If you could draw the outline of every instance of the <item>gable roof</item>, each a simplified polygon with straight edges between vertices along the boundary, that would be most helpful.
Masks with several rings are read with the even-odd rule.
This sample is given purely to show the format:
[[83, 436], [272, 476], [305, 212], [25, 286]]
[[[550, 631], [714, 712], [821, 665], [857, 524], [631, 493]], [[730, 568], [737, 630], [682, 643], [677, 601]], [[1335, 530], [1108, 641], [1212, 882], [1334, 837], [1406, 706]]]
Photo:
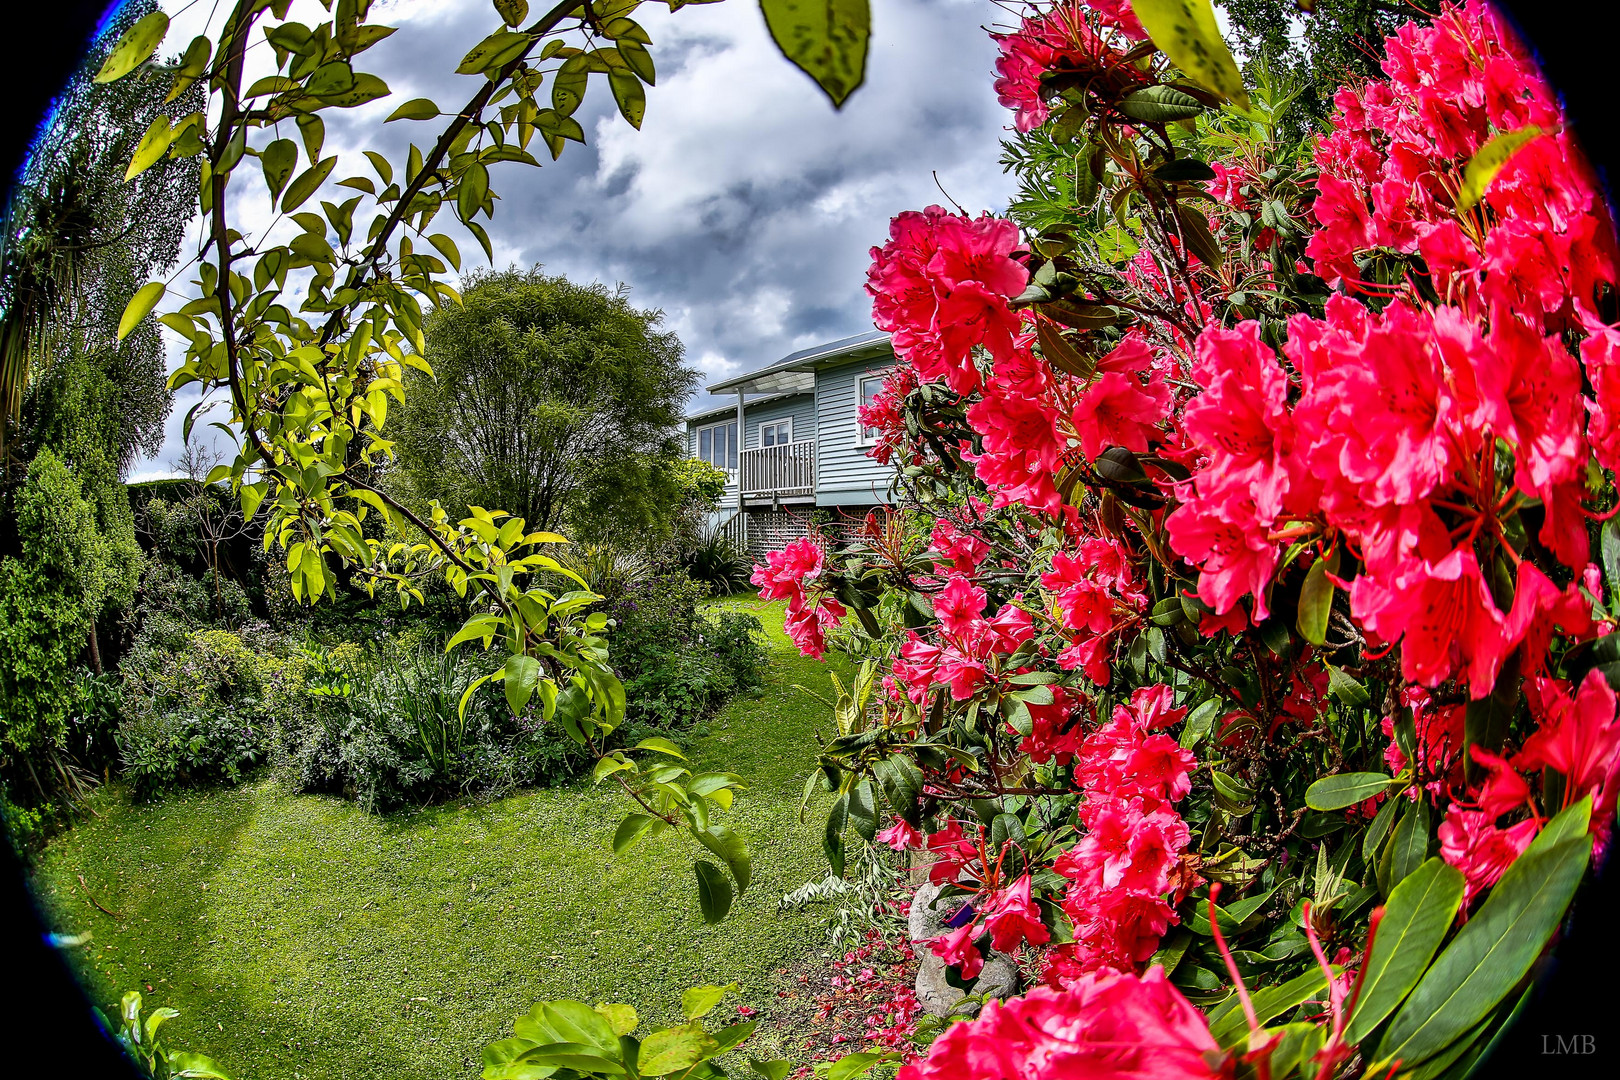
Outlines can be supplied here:
[[891, 351], [889, 334], [875, 330], [800, 350], [760, 369], [709, 385], [705, 389], [710, 393], [733, 392], [768, 394], [775, 396], [811, 391], [814, 386], [814, 370], [869, 355], [875, 357]]

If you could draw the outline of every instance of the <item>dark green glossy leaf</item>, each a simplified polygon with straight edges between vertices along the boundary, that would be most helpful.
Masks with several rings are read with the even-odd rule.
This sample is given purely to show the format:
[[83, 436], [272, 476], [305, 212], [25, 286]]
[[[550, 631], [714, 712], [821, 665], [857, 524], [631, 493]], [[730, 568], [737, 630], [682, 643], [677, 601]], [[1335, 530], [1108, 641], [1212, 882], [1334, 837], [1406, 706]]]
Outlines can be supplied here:
[[732, 904], [733, 896], [731, 884], [724, 871], [706, 860], [696, 860], [694, 866], [698, 887], [699, 904], [704, 921], [716, 925], [724, 919]]
[[1465, 880], [1460, 871], [1433, 857], [1392, 890], [1362, 975], [1362, 989], [1346, 1030], [1346, 1040], [1357, 1044], [1402, 1002], [1422, 976], [1454, 920], [1463, 896]]
[[1484, 903], [1427, 972], [1391, 1022], [1378, 1048], [1378, 1057], [1385, 1061], [1398, 1058], [1411, 1067], [1444, 1050], [1469, 1030], [1523, 978], [1559, 924], [1587, 867], [1592, 843], [1584, 834], [1564, 839], [1542, 850], [1530, 849], [1508, 869]]
[[1341, 773], [1323, 777], [1310, 785], [1305, 794], [1306, 806], [1319, 811], [1334, 811], [1357, 805], [1387, 790], [1393, 782], [1389, 776], [1380, 773], [1359, 772], [1355, 773]]

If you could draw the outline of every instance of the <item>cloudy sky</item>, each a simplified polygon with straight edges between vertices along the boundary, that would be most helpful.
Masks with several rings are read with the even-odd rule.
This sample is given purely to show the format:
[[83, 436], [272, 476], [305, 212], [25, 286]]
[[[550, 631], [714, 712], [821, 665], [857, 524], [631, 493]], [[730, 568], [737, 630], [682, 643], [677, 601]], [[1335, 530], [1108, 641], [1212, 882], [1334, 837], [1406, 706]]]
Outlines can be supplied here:
[[[746, 0], [668, 10], [662, 4], [646, 3], [636, 16], [650, 32], [658, 74], [641, 132], [622, 122], [604, 86], [596, 84], [578, 116], [590, 141], [537, 170], [512, 163], [494, 170], [491, 183], [501, 196], [491, 230], [497, 266], [539, 264], [576, 280], [628, 286], [633, 303], [662, 310], [706, 383], [774, 361], [791, 351], [872, 328], [863, 284], [870, 246], [883, 241], [891, 215], [951, 198], [970, 211], [1003, 208], [1012, 185], [996, 163], [1009, 114], [997, 105], [990, 83], [995, 50], [983, 27], [1010, 22], [1009, 12], [987, 0], [877, 0], [866, 83], [839, 113], [771, 44], [756, 4]], [[426, 143], [437, 130], [431, 122], [378, 125], [400, 100], [422, 96], [459, 104], [477, 90], [475, 78], [450, 74], [464, 53], [498, 23], [489, 0], [379, 0], [373, 17], [400, 30], [364, 55], [361, 67], [385, 78], [395, 97], [357, 110], [327, 113], [327, 153], [348, 149], [333, 179], [365, 170], [357, 148], [372, 145], [399, 162], [411, 137]], [[213, 0], [162, 0], [175, 19], [165, 50], [176, 50], [206, 26]], [[133, 480], [168, 474], [180, 448], [180, 420], [196, 398], [182, 395], [176, 402], [167, 443], [160, 455], [135, 467]], [[260, 185], [250, 183], [238, 209], [243, 221], [261, 228], [272, 219]], [[323, 17], [314, 0], [297, 0], [292, 13], [310, 24]], [[471, 237], [461, 244], [465, 268], [484, 259]], [[691, 409], [713, 400], [700, 392]]]

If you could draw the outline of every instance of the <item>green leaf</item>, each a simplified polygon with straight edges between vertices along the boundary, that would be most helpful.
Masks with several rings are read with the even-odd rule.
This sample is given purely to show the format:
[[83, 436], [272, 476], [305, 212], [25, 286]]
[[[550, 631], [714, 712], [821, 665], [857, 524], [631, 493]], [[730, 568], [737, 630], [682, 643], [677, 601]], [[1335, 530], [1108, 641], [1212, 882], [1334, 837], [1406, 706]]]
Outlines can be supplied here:
[[1318, 559], [1308, 570], [1301, 590], [1296, 625], [1302, 637], [1314, 645], [1320, 646], [1325, 643], [1328, 623], [1336, 588], [1328, 575], [1329, 567], [1326, 559]]
[[169, 17], [161, 11], [155, 11], [141, 18], [123, 34], [106, 59], [94, 79], [97, 84], [114, 81], [128, 74], [151, 57], [169, 29]]
[[856, 1077], [868, 1075], [873, 1066], [887, 1059], [883, 1054], [867, 1052], [858, 1052], [845, 1055], [834, 1062], [826, 1069], [825, 1080], [852, 1080]]
[[1519, 149], [1544, 132], [1539, 126], [1532, 124], [1493, 136], [1476, 151], [1464, 169], [1462, 184], [1455, 205], [1458, 210], [1465, 212], [1480, 202], [1493, 179]]
[[648, 749], [684, 760], [687, 760], [678, 746], [667, 738], [654, 736], [642, 740], [636, 744], [635, 749]]
[[1391, 797], [1381, 805], [1363, 839], [1362, 852], [1364, 862], [1369, 865], [1374, 865], [1378, 851], [1393, 825], [1400, 806], [1400, 800]]
[[337, 156], [331, 156], [316, 163], [299, 175], [289, 186], [280, 206], [284, 213], [290, 213], [308, 199], [319, 187], [331, 172], [338, 160]]
[[466, 54], [456, 69], [456, 74], [476, 74], [495, 71], [521, 56], [534, 42], [530, 35], [502, 28], [487, 37]]
[[[1275, 1017], [1322, 993], [1327, 984], [1326, 975], [1320, 967], [1314, 964], [1302, 974], [1287, 982], [1253, 992], [1251, 999], [1258, 1023], [1264, 1024]], [[1247, 1019], [1235, 996], [1210, 1013], [1210, 1033], [1222, 1047], [1229, 1047], [1248, 1034]], [[1341, 970], [1334, 967], [1335, 974]]]
[[1462, 873], [1438, 858], [1432, 858], [1403, 880], [1390, 895], [1362, 976], [1362, 988], [1344, 1036], [1351, 1045], [1360, 1042], [1405, 999], [1423, 974], [1441, 944], [1460, 907], [1466, 882]]
[[751, 857], [746, 841], [738, 834], [727, 826], [715, 824], [694, 833], [698, 840], [725, 863], [736, 882], [738, 895], [746, 892], [751, 878]]
[[875, 838], [877, 821], [874, 786], [870, 780], [861, 780], [850, 789], [848, 800], [848, 815], [849, 823], [862, 838], [870, 841]]
[[506, 25], [514, 28], [520, 26], [527, 14], [529, 7], [528, 0], [494, 0], [495, 9], [501, 16]]
[[645, 114], [646, 100], [645, 90], [642, 81], [632, 72], [615, 70], [608, 73], [608, 81], [614, 97], [622, 115], [634, 128], [639, 129]]
[[1120, 111], [1132, 119], [1161, 124], [1195, 117], [1206, 111], [1205, 106], [1195, 98], [1181, 90], [1165, 85], [1157, 85], [1144, 88], [1128, 95], [1121, 101]]
[[616, 42], [616, 47], [626, 64], [635, 75], [648, 85], [655, 85], [656, 71], [654, 63], [645, 45], [641, 42], [629, 39], [621, 39]]
[[863, 83], [870, 36], [870, 12], [868, 0], [760, 0], [760, 6], [773, 39], [786, 58], [812, 78], [827, 95], [836, 109]]
[[1198, 159], [1189, 157], [1177, 159], [1155, 169], [1154, 176], [1161, 181], [1170, 182], [1201, 182], [1214, 179], [1216, 175], [1209, 165]]
[[762, 1060], [749, 1058], [749, 1066], [752, 1071], [766, 1080], [784, 1080], [792, 1069], [792, 1063], [785, 1059]]
[[605, 1019], [616, 1036], [622, 1037], [631, 1034], [639, 1024], [639, 1018], [635, 1009], [628, 1004], [605, 1003], [599, 1002], [592, 1008]]
[[1305, 795], [1306, 806], [1319, 811], [1337, 810], [1359, 804], [1388, 789], [1395, 782], [1388, 776], [1380, 773], [1358, 772], [1336, 774], [1324, 777], [1311, 784]]
[[416, 120], [428, 120], [436, 118], [441, 114], [435, 102], [427, 98], [416, 98], [408, 101], [400, 105], [384, 122], [390, 122], [401, 119]]
[[879, 782], [886, 801], [893, 812], [915, 825], [919, 823], [919, 800], [922, 788], [922, 773], [906, 755], [895, 753], [873, 765], [873, 771]]
[[[1524, 977], [1559, 924], [1584, 874], [1591, 852], [1590, 839], [1581, 834], [1540, 850], [1529, 850], [1509, 867], [1484, 903], [1425, 974], [1392, 1021], [1378, 1047], [1377, 1056], [1383, 1063], [1398, 1058], [1409, 1068], [1438, 1053], [1470, 1029]], [[1367, 1070], [1369, 1074], [1379, 1071], [1376, 1063]]]
[[695, 1022], [654, 1032], [641, 1045], [636, 1069], [644, 1076], [660, 1076], [688, 1070], [719, 1048], [717, 1042]]
[[540, 663], [535, 657], [524, 655], [513, 655], [508, 658], [504, 671], [504, 690], [506, 699], [514, 716], [521, 713], [531, 697], [540, 677]]
[[700, 909], [705, 923], [716, 924], [722, 921], [731, 908], [733, 896], [730, 881], [722, 870], [706, 860], [698, 860], [693, 863], [697, 878]]
[[167, 1058], [171, 1080], [230, 1080], [230, 1078], [216, 1062], [201, 1053], [182, 1051], [171, 1051]]
[[1151, 39], [1175, 65], [1203, 87], [1247, 109], [1249, 103], [1235, 59], [1219, 33], [1210, 0], [1132, 0], [1131, 6]]
[[626, 816], [617, 828], [612, 843], [614, 854], [621, 854], [633, 846], [661, 821], [657, 818], [643, 813], [633, 813]]
[[1430, 840], [1429, 825], [1429, 810], [1427, 800], [1420, 797], [1416, 802], [1409, 805], [1396, 826], [1391, 844], [1389, 889], [1393, 890], [1410, 874], [1414, 872], [1427, 860]]
[[463, 221], [470, 221], [483, 206], [488, 190], [489, 177], [487, 167], [481, 162], [474, 162], [461, 179], [456, 191], [458, 213]]
[[1332, 664], [1328, 664], [1329, 682], [1329, 692], [1347, 706], [1354, 707], [1367, 704], [1370, 700], [1370, 695], [1362, 684], [1343, 670]]
[[682, 995], [682, 1009], [684, 1017], [688, 1020], [694, 1020], [705, 1016], [715, 1008], [728, 992], [738, 992], [740, 988], [735, 981], [721, 986], [708, 985], [686, 989]]
[[165, 293], [167, 287], [161, 282], [151, 282], [137, 290], [126, 306], [118, 327], [116, 338], [121, 341], [130, 334], [155, 307]]
[[1182, 748], [1192, 749], [1207, 736], [1211, 729], [1214, 719], [1221, 709], [1222, 701], [1217, 697], [1212, 697], [1200, 703], [1191, 710], [1186, 718], [1179, 742]]
[[842, 793], [830, 807], [823, 834], [823, 850], [833, 874], [837, 877], [843, 877], [845, 866], [845, 857], [842, 835], [847, 819], [848, 796]]
[[272, 202], [277, 200], [296, 166], [298, 157], [297, 145], [291, 139], [277, 139], [268, 144], [260, 154], [260, 159], [266, 183]]
[[169, 148], [174, 136], [168, 117], [160, 114], [154, 118], [137, 145], [125, 175], [125, 181], [131, 180], [142, 173], [158, 160]]

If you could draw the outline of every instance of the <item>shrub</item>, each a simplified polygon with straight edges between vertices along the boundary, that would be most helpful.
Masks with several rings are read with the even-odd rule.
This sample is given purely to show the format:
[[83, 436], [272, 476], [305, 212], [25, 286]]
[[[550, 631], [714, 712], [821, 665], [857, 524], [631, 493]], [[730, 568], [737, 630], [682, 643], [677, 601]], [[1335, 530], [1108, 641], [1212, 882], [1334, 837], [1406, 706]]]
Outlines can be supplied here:
[[632, 740], [648, 729], [663, 730], [684, 729], [715, 710], [737, 691], [758, 686], [765, 655], [752, 635], [763, 630], [757, 619], [749, 615], [722, 613], [718, 619], [707, 618], [698, 608], [708, 589], [679, 571], [654, 576], [627, 589], [607, 610], [617, 623], [612, 636], [612, 654], [626, 687], [627, 723], [623, 737]]
[[537, 713], [538, 703], [514, 718], [500, 693], [487, 689], [472, 696], [463, 716], [459, 704], [467, 686], [484, 672], [476, 656], [463, 652], [445, 654], [436, 645], [423, 647], [410, 637], [375, 648], [341, 646], [325, 656], [312, 649], [304, 652], [307, 710], [284, 716], [277, 730], [278, 752], [299, 790], [329, 792], [354, 798], [369, 810], [386, 810], [403, 804], [471, 794], [490, 798], [524, 785], [558, 783], [577, 775], [589, 759]]
[[263, 721], [226, 709], [216, 712], [166, 712], [144, 710], [119, 730], [122, 771], [138, 798], [151, 798], [180, 786], [219, 783], [238, 784], [266, 759], [270, 735]]
[[686, 574], [694, 580], [708, 585], [715, 595], [723, 596], [744, 590], [748, 586], [751, 566], [747, 557], [724, 534], [716, 533], [703, 540], [682, 556], [681, 565]]

